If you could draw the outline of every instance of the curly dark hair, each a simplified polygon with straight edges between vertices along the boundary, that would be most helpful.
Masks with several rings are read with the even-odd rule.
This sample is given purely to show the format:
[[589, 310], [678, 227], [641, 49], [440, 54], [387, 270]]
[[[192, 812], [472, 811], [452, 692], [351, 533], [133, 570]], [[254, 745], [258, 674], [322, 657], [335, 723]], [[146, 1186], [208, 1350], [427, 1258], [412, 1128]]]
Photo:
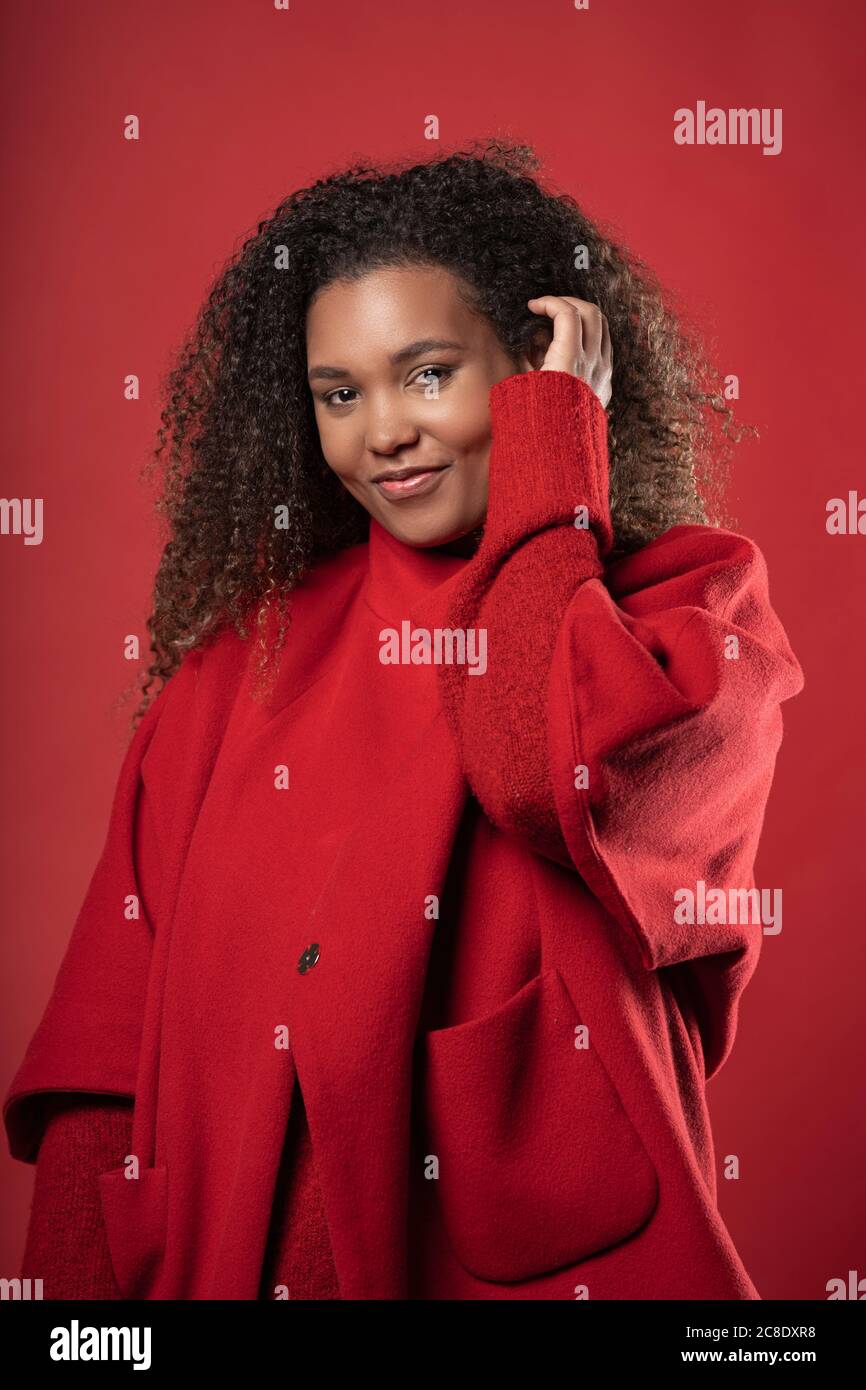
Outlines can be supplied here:
[[[329, 468], [322, 454], [306, 372], [305, 319], [313, 295], [333, 281], [354, 279], [382, 266], [440, 266], [461, 277], [479, 314], [486, 315], [505, 350], [516, 360], [544, 318], [527, 310], [526, 299], [547, 293], [573, 295], [597, 304], [608, 319], [613, 351], [612, 397], [608, 411], [614, 558], [638, 548], [678, 523], [732, 524], [709, 511], [720, 493], [728, 442], [753, 426], [735, 425], [705, 358], [699, 335], [685, 329], [646, 264], [601, 232], [570, 195], [541, 185], [539, 159], [532, 147], [491, 138], [425, 162], [385, 168], [358, 162], [286, 197], [219, 273], [191, 331], [160, 387], [166, 401], [148, 474], [170, 444], [158, 509], [168, 520], [168, 535], [155, 578], [152, 613], [147, 620], [153, 656], [132, 721], [135, 726], [155, 696], [154, 681], [167, 682], [187, 653], [211, 640], [229, 621], [244, 639], [254, 614], [259, 630], [259, 674], [270, 666], [285, 641], [291, 591], [315, 560], [367, 540], [370, 516]], [[286, 508], [288, 527], [275, 527], [276, 507]], [[723, 416], [722, 433], [711, 436], [710, 419]], [[276, 643], [269, 652], [266, 638], [276, 627]]]

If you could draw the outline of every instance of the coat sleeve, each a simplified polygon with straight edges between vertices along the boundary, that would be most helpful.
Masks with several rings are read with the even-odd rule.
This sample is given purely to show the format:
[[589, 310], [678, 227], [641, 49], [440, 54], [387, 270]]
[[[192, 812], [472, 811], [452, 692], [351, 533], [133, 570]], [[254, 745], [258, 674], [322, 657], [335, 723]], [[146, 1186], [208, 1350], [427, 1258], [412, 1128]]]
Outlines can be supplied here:
[[677, 526], [625, 559], [606, 565], [612, 539], [608, 492], [607, 416], [588, 384], [568, 373], [535, 371], [506, 378], [492, 387], [488, 512], [481, 544], [449, 596], [448, 626], [487, 630], [487, 669], [480, 675], [460, 665], [438, 667], [443, 702], [469, 784], [489, 819], [542, 854], [577, 872], [617, 925], [636, 965], [647, 970], [686, 964], [704, 1041], [707, 1076], [719, 1068], [732, 1041], [736, 1000], [756, 964], [762, 923], [686, 924], [677, 921], [677, 890], [752, 889], [754, 860], [782, 731], [780, 703], [802, 689], [803, 674], [769, 601], [766, 567], [758, 547], [740, 535], [713, 527]]
[[74, 1092], [134, 1097], [146, 992], [161, 889], [164, 792], [157, 813], [148, 779], [149, 753], [162, 740], [161, 761], [169, 744], [182, 757], [183, 733], [194, 697], [198, 654], [190, 653], [147, 710], [127, 747], [117, 781], [103, 848], [72, 931], [47, 1005], [3, 1102], [3, 1117], [11, 1156], [35, 1164], [48, 1113], [44, 1101], [51, 1092]]

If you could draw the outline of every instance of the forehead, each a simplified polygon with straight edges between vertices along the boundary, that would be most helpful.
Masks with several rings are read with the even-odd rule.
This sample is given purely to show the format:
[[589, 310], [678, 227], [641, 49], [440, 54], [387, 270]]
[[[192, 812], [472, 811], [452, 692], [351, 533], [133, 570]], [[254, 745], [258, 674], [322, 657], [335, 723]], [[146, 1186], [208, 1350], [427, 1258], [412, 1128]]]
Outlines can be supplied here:
[[461, 297], [459, 280], [444, 267], [388, 267], [371, 271], [355, 281], [336, 281], [319, 292], [309, 308], [306, 319], [307, 350], [322, 354], [363, 347], [365, 352], [392, 350], [396, 344], [423, 337], [459, 337], [464, 341], [481, 330], [481, 322]]

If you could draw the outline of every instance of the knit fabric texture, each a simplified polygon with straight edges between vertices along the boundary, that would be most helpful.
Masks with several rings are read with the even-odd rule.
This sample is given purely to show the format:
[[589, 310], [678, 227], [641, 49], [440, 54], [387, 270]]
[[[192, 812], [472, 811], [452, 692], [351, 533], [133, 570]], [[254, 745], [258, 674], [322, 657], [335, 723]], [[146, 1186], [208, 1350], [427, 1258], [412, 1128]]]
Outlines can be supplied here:
[[[122, 1164], [130, 1150], [132, 1134], [132, 1102], [116, 1097], [49, 1095], [46, 1099], [46, 1126], [37, 1161], [34, 1191], [21, 1277], [42, 1278], [45, 1300], [117, 1300], [121, 1297], [112, 1268], [98, 1189], [98, 1175]], [[322, 1200], [301, 1091], [296, 1080], [263, 1272], [260, 1299], [311, 1300], [340, 1299]]]

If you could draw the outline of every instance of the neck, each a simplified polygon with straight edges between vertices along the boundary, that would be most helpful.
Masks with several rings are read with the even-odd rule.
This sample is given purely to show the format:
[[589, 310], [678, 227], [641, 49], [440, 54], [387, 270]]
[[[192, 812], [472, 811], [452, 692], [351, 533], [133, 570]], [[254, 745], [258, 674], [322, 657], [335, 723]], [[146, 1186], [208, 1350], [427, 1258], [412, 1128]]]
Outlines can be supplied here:
[[470, 558], [475, 554], [482, 535], [482, 529], [480, 528], [444, 544], [432, 548], [446, 554]]

